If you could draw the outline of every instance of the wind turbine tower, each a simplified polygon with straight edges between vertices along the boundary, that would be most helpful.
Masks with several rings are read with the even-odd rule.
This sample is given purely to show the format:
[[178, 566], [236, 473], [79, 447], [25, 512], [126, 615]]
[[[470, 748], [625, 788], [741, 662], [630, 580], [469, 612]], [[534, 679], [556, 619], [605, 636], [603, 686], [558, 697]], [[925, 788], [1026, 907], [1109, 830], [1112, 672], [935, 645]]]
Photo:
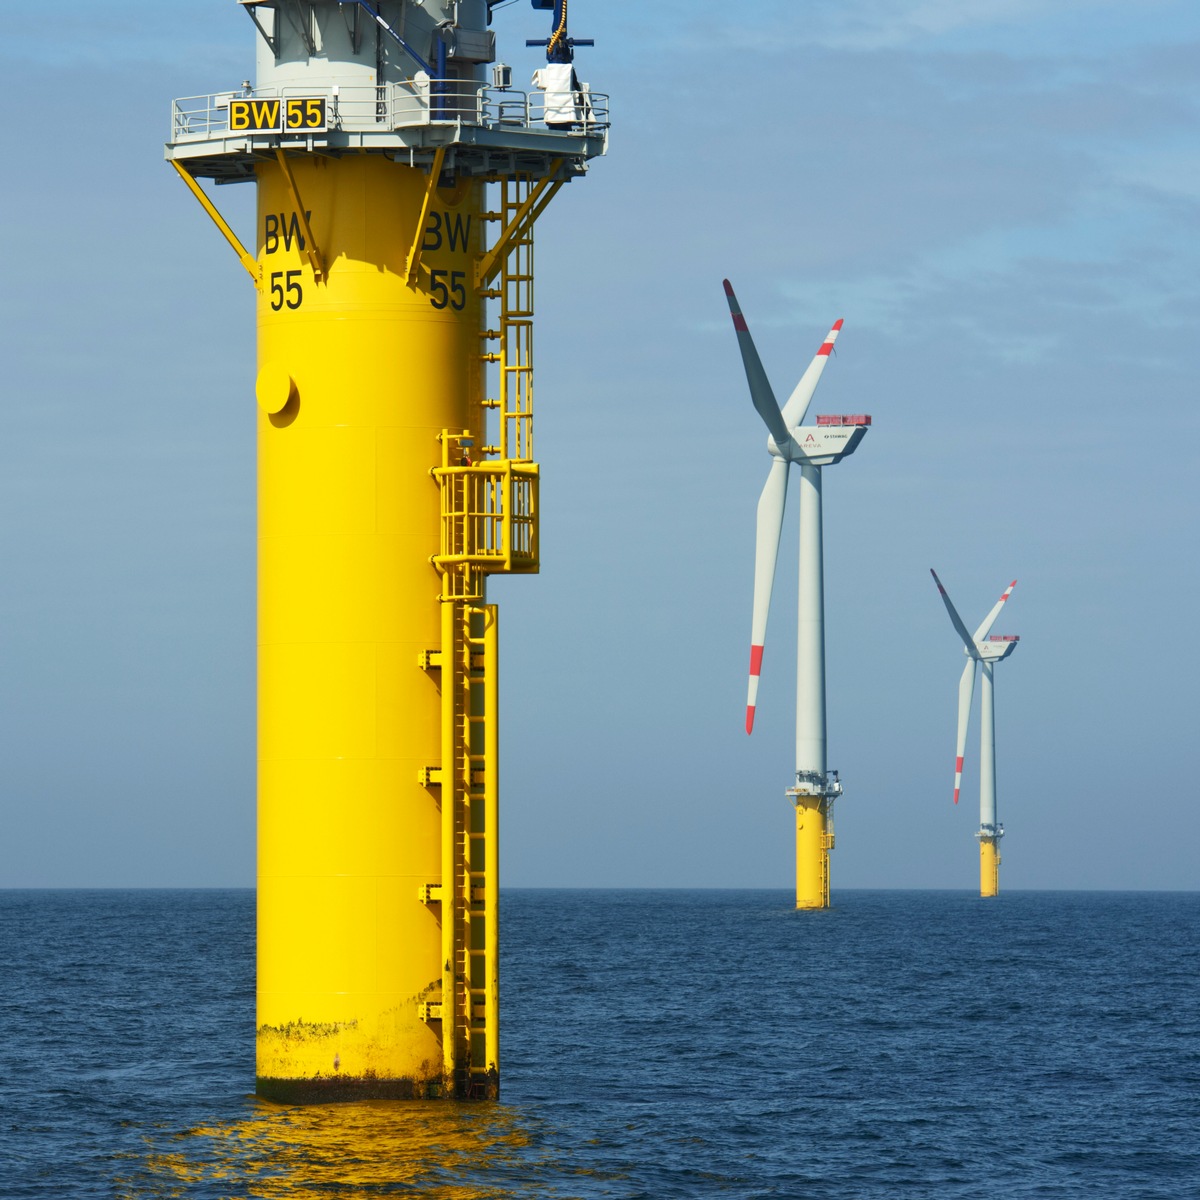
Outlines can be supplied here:
[[[531, 0], [551, 15], [544, 62], [528, 92], [512, 88], [512, 69], [497, 59], [492, 0], [237, 0], [258, 56], [255, 80], [174, 102], [166, 157], [237, 255], [255, 290], [258, 495], [258, 675], [257, 1093], [286, 1103], [354, 1098], [496, 1097], [499, 1086], [498, 864], [498, 610], [486, 594], [489, 575], [538, 571], [539, 468], [533, 450], [534, 223], [558, 191], [607, 149], [607, 100], [576, 78], [567, 20], [567, 0]], [[256, 188], [255, 236], [244, 246], [200, 181]]]
[[829, 907], [829, 852], [833, 847], [832, 804], [843, 792], [838, 772], [827, 769], [822, 497], [822, 468], [839, 462], [857, 448], [871, 423], [870, 415], [817, 416], [815, 426], [803, 425], [814, 392], [843, 324], [837, 320], [781, 411], [731, 286], [727, 279], [724, 286], [754, 406], [767, 427], [770, 470], [758, 504], [750, 666], [746, 719], [746, 734], [752, 733], [768, 616], [780, 540], [790, 465], [797, 464], [800, 472], [799, 569], [795, 779], [787, 794], [794, 804], [796, 820], [796, 908], [821, 909]]
[[997, 896], [999, 891], [999, 841], [1004, 835], [1003, 826], [997, 821], [994, 704], [994, 666], [1013, 654], [1020, 637], [1011, 635], [990, 635], [991, 628], [1016, 585], [1016, 579], [1011, 582], [974, 634], [969, 633], [936, 573], [931, 568], [931, 573], [956, 631], [963, 643], [968, 660], [960, 677], [954, 790], [954, 804], [959, 802], [965, 748], [977, 668], [982, 668], [981, 708], [980, 825], [977, 835], [980, 845], [980, 895], [985, 898]]

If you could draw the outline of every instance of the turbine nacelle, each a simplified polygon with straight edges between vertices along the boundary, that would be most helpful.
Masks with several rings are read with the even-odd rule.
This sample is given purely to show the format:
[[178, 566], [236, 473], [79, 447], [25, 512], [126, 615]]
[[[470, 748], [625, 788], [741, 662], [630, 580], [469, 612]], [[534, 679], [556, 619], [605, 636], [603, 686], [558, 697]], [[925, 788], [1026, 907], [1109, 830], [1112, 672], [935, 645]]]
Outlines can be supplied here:
[[994, 663], [1004, 660], [1015, 650], [1020, 637], [1016, 635], [992, 635], [986, 639], [975, 643], [976, 653], [973, 657], [977, 657], [979, 661]]
[[791, 463], [800, 463], [812, 466], [824, 466], [836, 464], [855, 450], [865, 436], [870, 420], [868, 416], [863, 424], [852, 426], [799, 426], [792, 430], [790, 438], [783, 448], [778, 447], [773, 436], [768, 436], [767, 443], [768, 452], [775, 458]]

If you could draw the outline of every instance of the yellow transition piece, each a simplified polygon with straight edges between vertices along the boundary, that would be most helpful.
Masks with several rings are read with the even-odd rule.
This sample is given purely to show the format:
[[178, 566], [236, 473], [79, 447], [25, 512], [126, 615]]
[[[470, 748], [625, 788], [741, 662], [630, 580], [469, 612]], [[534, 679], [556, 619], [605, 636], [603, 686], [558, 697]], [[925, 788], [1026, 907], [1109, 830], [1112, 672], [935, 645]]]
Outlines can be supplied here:
[[829, 907], [829, 852], [833, 844], [833, 836], [829, 830], [829, 800], [825, 797], [796, 796], [796, 909], [823, 909]]
[[980, 837], [980, 894], [982, 898], [996, 897], [999, 893], [999, 867], [1001, 860], [998, 850], [998, 844], [996, 838]]
[[[258, 620], [259, 727], [257, 1076], [259, 1094], [300, 1099], [335, 1097], [343, 1083], [352, 1095], [438, 1095], [447, 1087], [437, 1006], [442, 989], [440, 796], [429, 771], [442, 761], [440, 683], [430, 655], [442, 646], [440, 577], [430, 559], [439, 552], [439, 490], [430, 470], [441, 465], [443, 430], [483, 431], [482, 315], [472, 273], [483, 246], [481, 182], [433, 192], [423, 236], [420, 223], [430, 176], [379, 156], [299, 156], [286, 165], [266, 160], [258, 167], [259, 539]], [[420, 264], [409, 287], [407, 270], [414, 237], [424, 237]]]

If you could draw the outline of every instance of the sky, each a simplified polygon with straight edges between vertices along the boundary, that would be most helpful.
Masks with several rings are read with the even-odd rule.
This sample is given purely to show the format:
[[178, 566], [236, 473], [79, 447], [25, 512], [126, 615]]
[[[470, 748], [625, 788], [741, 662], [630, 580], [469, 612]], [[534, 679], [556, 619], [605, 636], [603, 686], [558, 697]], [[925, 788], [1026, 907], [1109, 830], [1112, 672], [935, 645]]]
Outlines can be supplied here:
[[[1013, 577], [1020, 581], [994, 632], [1020, 634], [1019, 648], [995, 673], [1003, 888], [1200, 888], [1196, 652], [1185, 624], [1199, 604], [1196, 380], [1200, 372], [1200, 9], [1185, 0], [854, 0], [758, 3], [664, 0], [652, 6], [577, 0], [570, 8], [581, 76], [613, 99], [610, 153], [558, 195], [538, 224], [537, 435], [542, 477], [542, 575], [493, 582], [502, 625], [502, 879], [504, 886], [791, 887], [796, 493], [782, 545], [754, 737], [743, 732], [756, 503], [768, 466], [764, 429], [750, 404], [720, 281], [732, 279], [777, 393], [788, 393], [836, 317], [846, 324], [811, 411], [871, 413], [874, 425], [855, 455], [824, 473], [829, 763], [841, 771], [832, 888], [977, 887], [978, 713], [972, 725], [962, 803], [951, 805], [957, 683], [963, 655], [928, 573], [935, 567], [971, 628]], [[161, 157], [172, 98], [233, 88], [253, 73], [254, 29], [231, 0], [99, 5], [63, 0], [52, 27], [36, 6], [8, 16], [0, 61], [8, 82], [0, 211], [8, 236], [0, 292], [0, 886], [252, 886], [254, 881], [254, 297], [237, 262]], [[498, 44], [519, 85], [538, 64], [524, 38], [546, 36], [548, 15], [519, 0], [496, 11]], [[222, 209], [248, 237], [254, 197], [248, 187], [221, 190]]]

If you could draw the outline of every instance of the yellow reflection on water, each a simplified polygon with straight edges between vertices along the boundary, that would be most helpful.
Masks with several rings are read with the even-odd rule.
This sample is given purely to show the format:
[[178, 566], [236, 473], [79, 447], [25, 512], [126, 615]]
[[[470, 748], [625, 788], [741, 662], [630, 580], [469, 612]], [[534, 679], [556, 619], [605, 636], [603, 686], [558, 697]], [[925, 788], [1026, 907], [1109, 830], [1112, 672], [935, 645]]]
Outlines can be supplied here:
[[547, 1154], [536, 1147], [530, 1124], [500, 1104], [457, 1104], [450, 1102], [385, 1101], [286, 1107], [255, 1100], [256, 1112], [243, 1120], [200, 1127], [166, 1139], [153, 1139], [152, 1151], [143, 1164], [147, 1185], [120, 1192], [130, 1200], [190, 1196], [313, 1200], [334, 1195], [343, 1198], [389, 1195], [413, 1195], [450, 1200], [493, 1200], [561, 1193], [550, 1181], [552, 1165]]

